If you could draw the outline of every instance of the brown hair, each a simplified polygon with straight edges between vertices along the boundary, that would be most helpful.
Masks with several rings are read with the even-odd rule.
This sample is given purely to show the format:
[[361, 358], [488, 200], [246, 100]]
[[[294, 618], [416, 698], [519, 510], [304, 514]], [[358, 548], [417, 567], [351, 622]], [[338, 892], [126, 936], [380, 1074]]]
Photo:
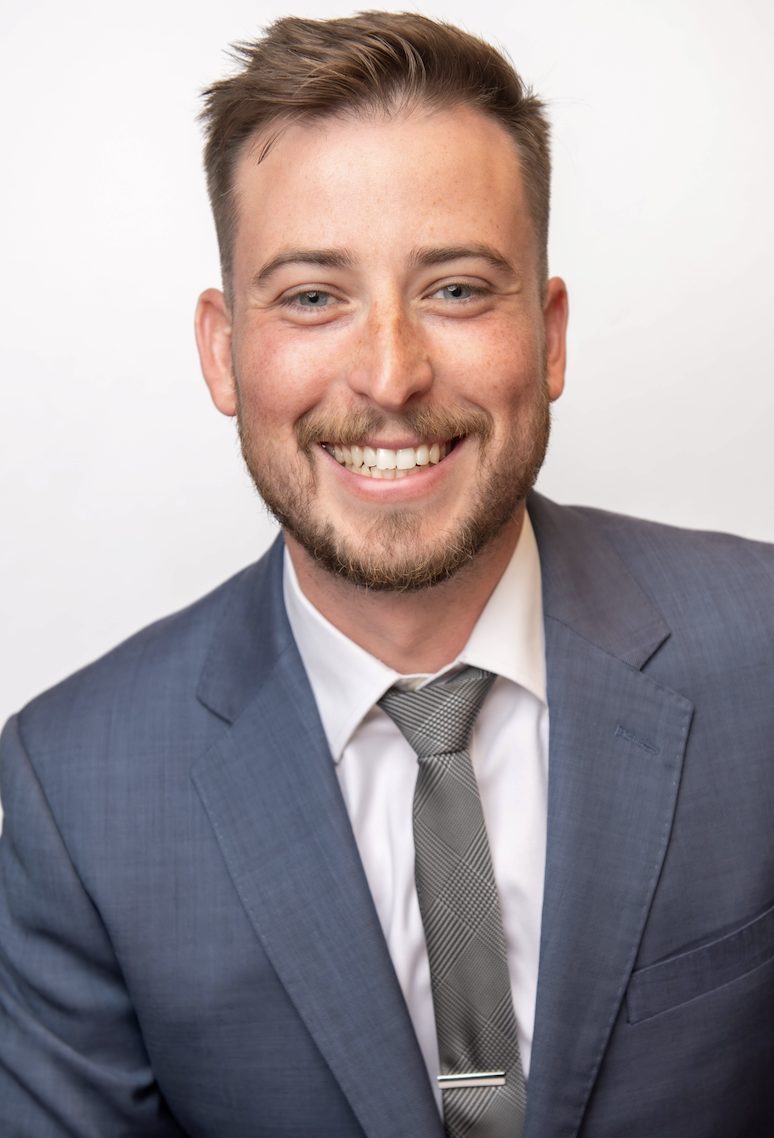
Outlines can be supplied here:
[[[234, 45], [233, 56], [243, 66], [237, 73], [210, 86], [203, 93], [205, 105], [200, 117], [206, 127], [205, 168], [219, 244], [224, 287], [230, 293], [236, 211], [232, 185], [235, 165], [248, 141], [266, 127], [348, 113], [391, 113], [423, 104], [435, 108], [469, 104], [499, 122], [516, 141], [545, 280], [550, 188], [549, 127], [542, 102], [526, 87], [508, 60], [489, 44], [453, 26], [417, 14], [374, 11], [347, 18], [312, 20], [290, 17], [276, 20], [259, 40]], [[259, 161], [277, 136], [268, 139]]]

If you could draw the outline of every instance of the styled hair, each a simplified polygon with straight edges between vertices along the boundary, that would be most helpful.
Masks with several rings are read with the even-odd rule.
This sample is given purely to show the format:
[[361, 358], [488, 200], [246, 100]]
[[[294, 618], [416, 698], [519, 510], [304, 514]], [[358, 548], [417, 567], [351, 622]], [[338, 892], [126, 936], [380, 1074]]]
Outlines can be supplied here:
[[204, 159], [209, 194], [217, 232], [224, 286], [230, 296], [236, 216], [233, 182], [235, 167], [246, 145], [259, 133], [276, 126], [276, 133], [267, 138], [257, 161], [262, 159], [285, 125], [341, 115], [393, 114], [423, 106], [438, 110], [461, 105], [476, 108], [502, 125], [516, 143], [544, 281], [546, 276], [550, 186], [549, 126], [542, 101], [527, 88], [508, 60], [492, 46], [454, 26], [416, 14], [373, 11], [346, 18], [315, 20], [287, 17], [272, 23], [259, 40], [235, 44], [231, 51], [241, 70], [204, 90], [202, 118], [206, 141]]

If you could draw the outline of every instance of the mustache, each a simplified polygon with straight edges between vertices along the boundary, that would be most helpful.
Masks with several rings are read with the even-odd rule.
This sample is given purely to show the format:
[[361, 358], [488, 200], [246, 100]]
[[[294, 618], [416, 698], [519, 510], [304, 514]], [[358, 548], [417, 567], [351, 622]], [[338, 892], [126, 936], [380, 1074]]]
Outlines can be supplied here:
[[389, 428], [408, 433], [422, 439], [441, 441], [473, 435], [486, 444], [493, 432], [493, 419], [488, 413], [480, 409], [460, 410], [425, 407], [406, 410], [402, 415], [389, 415], [374, 408], [361, 408], [345, 414], [334, 415], [310, 411], [300, 418], [295, 428], [298, 444], [304, 452], [321, 443], [334, 443], [345, 446], [357, 445], [365, 439]]

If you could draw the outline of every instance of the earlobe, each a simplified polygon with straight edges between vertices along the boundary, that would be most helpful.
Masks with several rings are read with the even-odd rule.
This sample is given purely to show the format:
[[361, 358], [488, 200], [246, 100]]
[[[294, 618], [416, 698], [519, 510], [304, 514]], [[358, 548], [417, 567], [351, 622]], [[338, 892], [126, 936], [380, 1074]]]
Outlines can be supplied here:
[[564, 387], [566, 360], [566, 338], [569, 310], [567, 289], [563, 280], [557, 276], [547, 282], [543, 311], [546, 352], [546, 376], [549, 398], [553, 401], [561, 395]]
[[224, 415], [233, 416], [237, 414], [237, 398], [236, 385], [232, 367], [231, 318], [223, 293], [213, 288], [202, 293], [198, 300], [195, 317], [196, 339], [202, 372], [215, 405]]

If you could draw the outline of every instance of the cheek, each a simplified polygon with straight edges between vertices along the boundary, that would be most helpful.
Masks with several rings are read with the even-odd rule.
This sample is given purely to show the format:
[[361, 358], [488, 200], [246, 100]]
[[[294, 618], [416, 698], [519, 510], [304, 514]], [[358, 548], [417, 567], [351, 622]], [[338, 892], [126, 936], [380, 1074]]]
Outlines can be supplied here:
[[521, 311], [512, 306], [441, 326], [436, 339], [436, 347], [450, 360], [458, 359], [469, 365], [477, 364], [481, 368], [485, 367], [494, 374], [503, 374], [507, 372], [528, 372], [540, 353], [543, 336], [542, 324], [526, 306]]
[[532, 396], [543, 380], [542, 351], [534, 333], [511, 327], [498, 329], [486, 337], [455, 337], [455, 342], [447, 345], [445, 374], [454, 376], [457, 393], [465, 399], [478, 405], [495, 415], [500, 411], [512, 412]]
[[240, 340], [235, 348], [234, 366], [243, 410], [252, 417], [260, 416], [263, 421], [282, 427], [291, 427], [303, 414], [319, 404], [329, 385], [328, 368], [311, 341], [285, 335], [281, 330], [271, 329]]

